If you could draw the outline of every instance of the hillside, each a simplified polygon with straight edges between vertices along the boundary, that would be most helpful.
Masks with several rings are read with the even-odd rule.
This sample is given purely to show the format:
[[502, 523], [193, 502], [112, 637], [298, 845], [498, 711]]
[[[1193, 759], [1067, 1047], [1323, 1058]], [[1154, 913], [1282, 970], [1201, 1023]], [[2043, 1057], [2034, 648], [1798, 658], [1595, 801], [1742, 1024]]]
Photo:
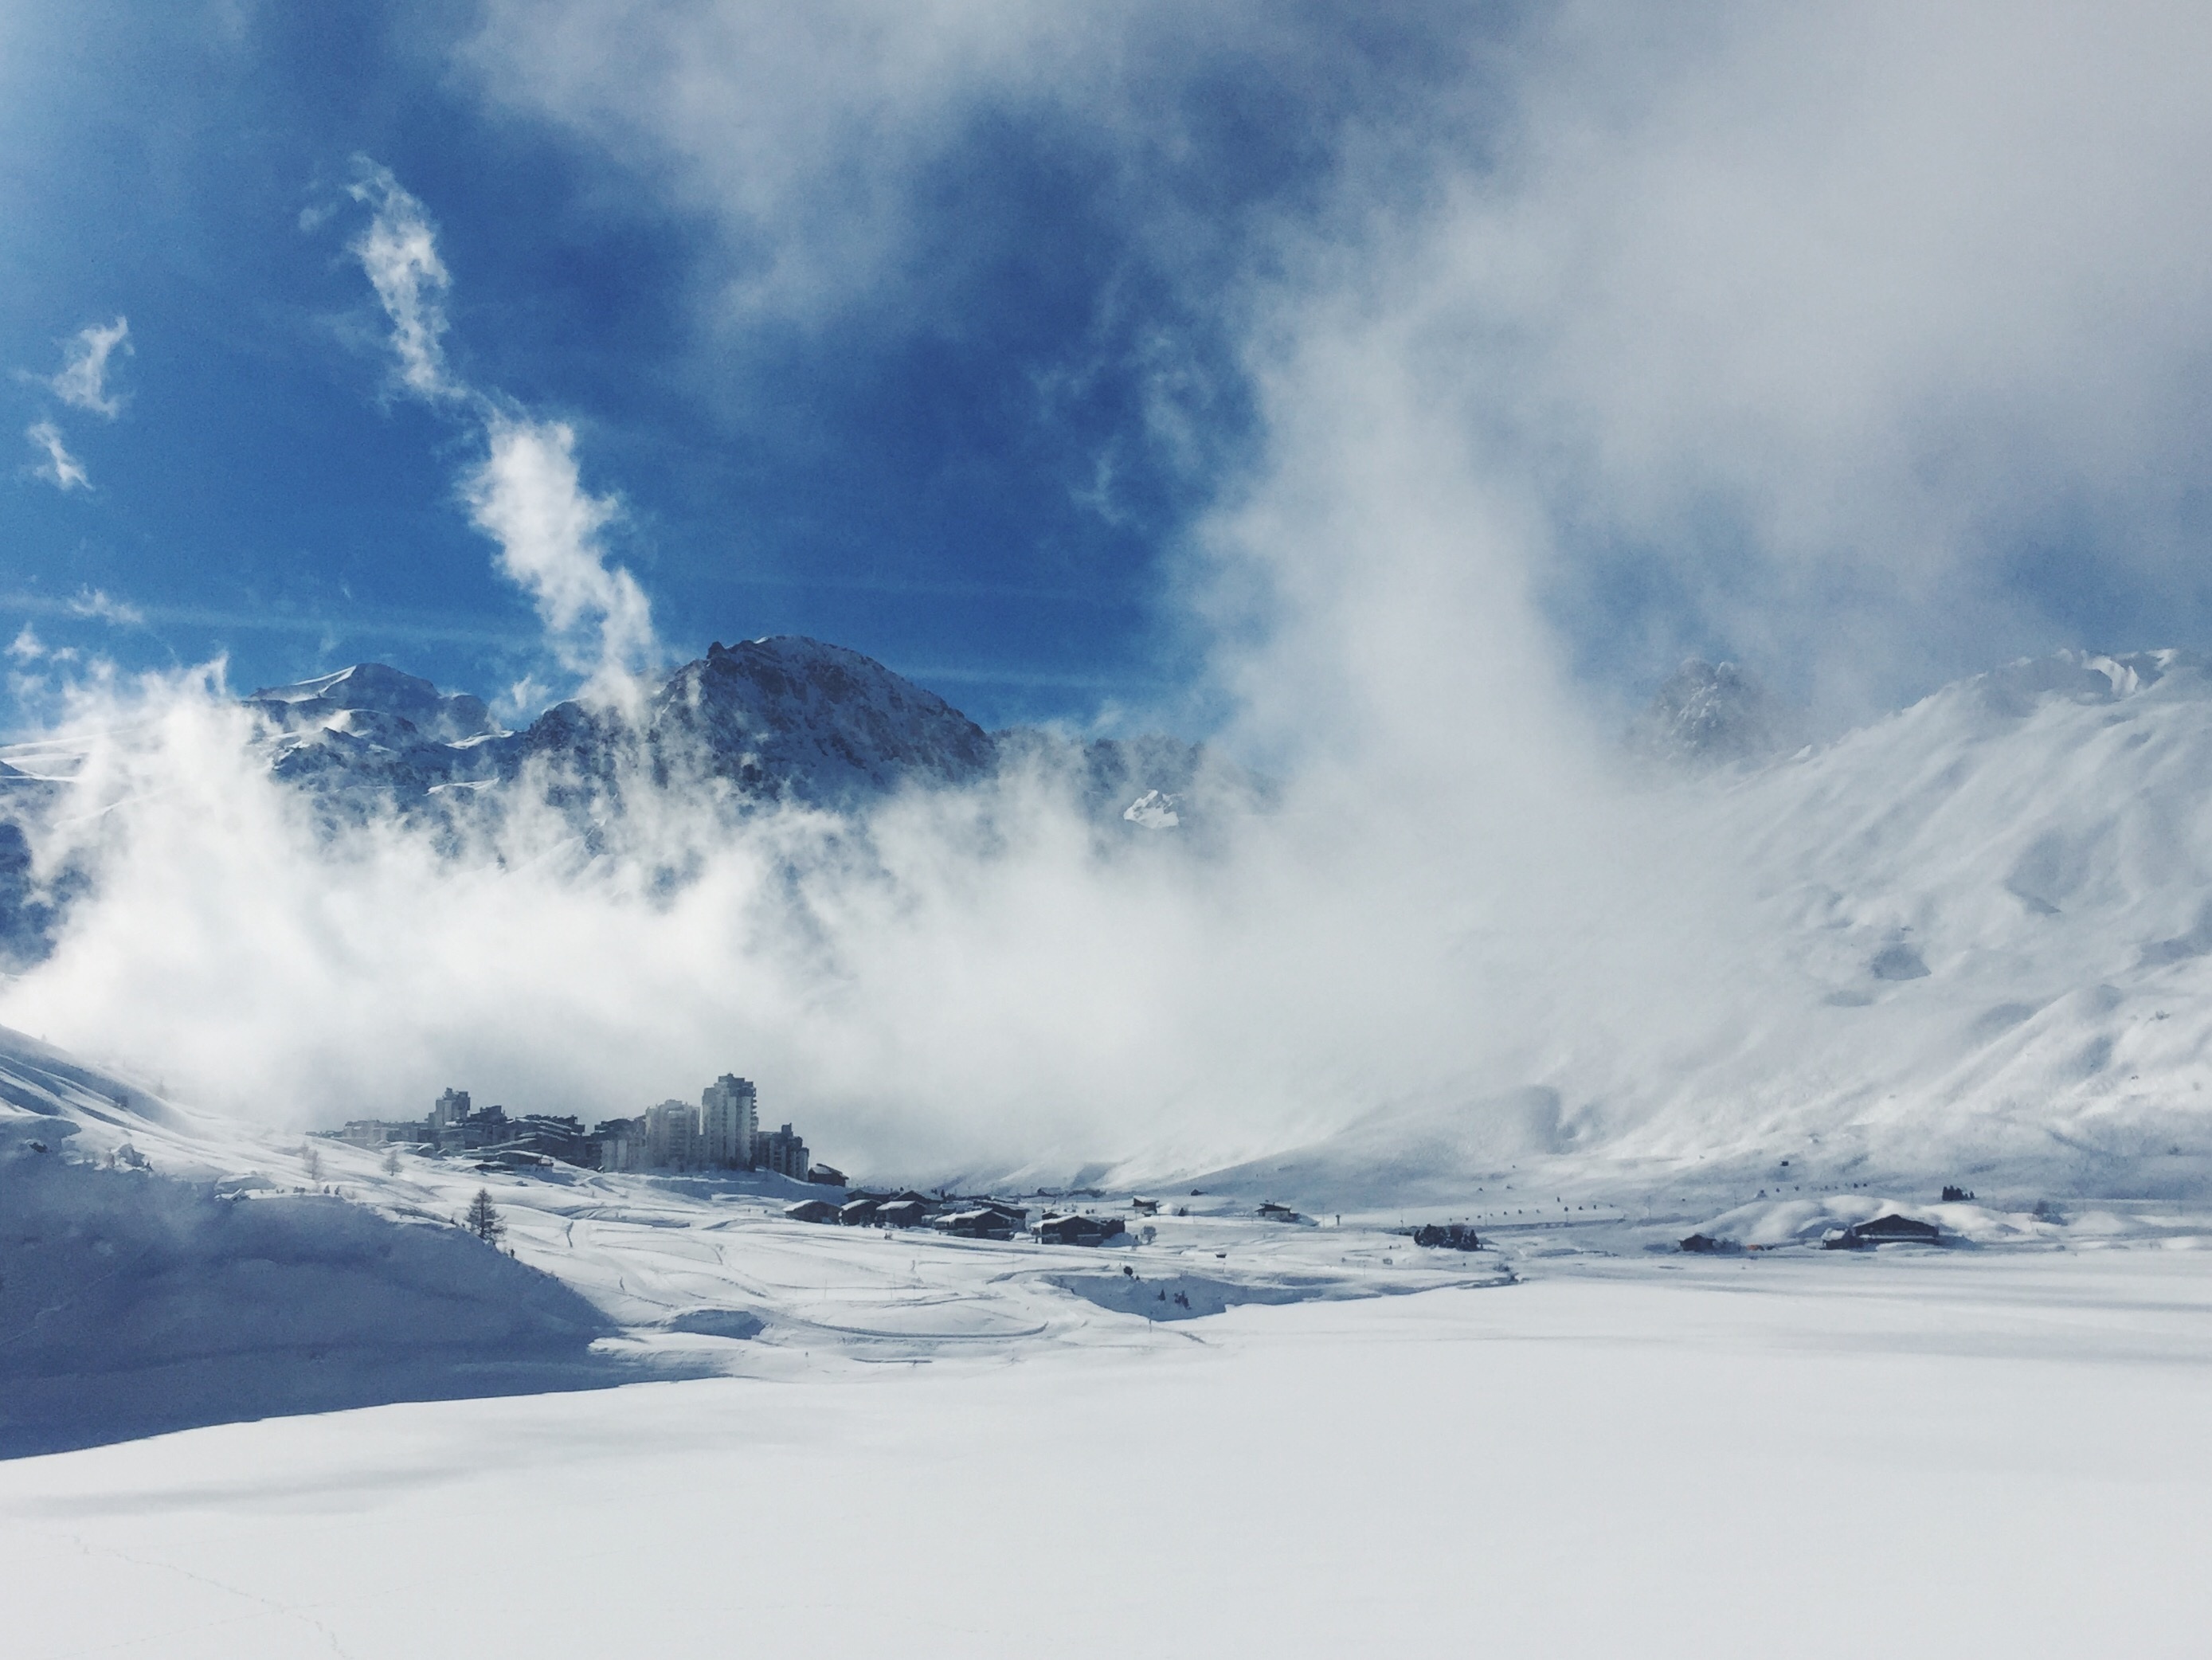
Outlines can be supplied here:
[[1473, 1100], [1374, 1111], [1328, 1140], [1265, 1158], [1233, 1174], [1240, 1183], [1349, 1202], [1460, 1194], [1519, 1166], [1587, 1189], [1649, 1189], [1689, 1181], [1828, 1189], [1903, 1176], [2005, 1183], [2023, 1193], [2200, 1194], [2212, 1189], [2212, 682], [2197, 660], [2160, 651], [2119, 658], [2073, 654], [2023, 662], [1951, 685], [1884, 721], [1771, 763], [1696, 769], [1654, 782], [1641, 801], [1650, 821], [1705, 853], [1715, 914], [1731, 918], [1724, 938], [1683, 944], [1711, 1019], [1681, 1027], [1589, 1009], [1591, 1042], [1565, 1041], [1522, 1087]]

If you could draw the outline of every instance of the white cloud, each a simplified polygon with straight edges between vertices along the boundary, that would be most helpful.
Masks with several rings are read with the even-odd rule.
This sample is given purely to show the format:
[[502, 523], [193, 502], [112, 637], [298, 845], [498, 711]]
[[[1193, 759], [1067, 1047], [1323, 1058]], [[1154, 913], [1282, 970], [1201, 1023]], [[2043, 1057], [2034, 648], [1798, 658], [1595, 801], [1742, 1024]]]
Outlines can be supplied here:
[[111, 356], [118, 350], [128, 356], [131, 351], [127, 319], [118, 315], [110, 325], [89, 325], [80, 331], [65, 349], [64, 368], [44, 383], [67, 405], [113, 419], [119, 415], [125, 398], [108, 391], [106, 380]]
[[441, 342], [448, 325], [443, 305], [451, 278], [437, 251], [434, 230], [421, 202], [400, 185], [389, 170], [360, 157], [356, 163], [360, 177], [349, 190], [355, 199], [371, 205], [374, 211], [368, 228], [350, 245], [392, 324], [392, 343], [401, 384], [410, 393], [434, 402], [464, 398], [467, 392], [449, 376]]
[[46, 654], [46, 649], [31, 624], [26, 623], [7, 649], [9, 656], [21, 663], [36, 662]]
[[437, 404], [462, 409], [481, 423], [488, 453], [462, 482], [473, 524], [498, 544], [497, 569], [531, 597], [547, 630], [547, 643], [564, 668], [584, 678], [584, 694], [602, 702], [629, 702], [638, 696], [634, 678], [659, 658], [648, 600], [628, 569], [607, 562], [599, 534], [618, 514], [615, 502], [585, 491], [575, 455], [574, 430], [563, 423], [535, 419], [453, 376], [445, 358], [441, 339], [447, 329], [443, 301], [451, 283], [425, 208], [386, 169], [361, 157], [353, 196], [375, 210], [369, 229], [350, 245], [391, 320], [401, 384], [409, 392]]
[[72, 489], [91, 488], [88, 473], [82, 464], [68, 451], [61, 431], [49, 420], [40, 420], [26, 429], [26, 437], [42, 458], [32, 469], [33, 475], [52, 483], [65, 493]]
[[[1123, 227], [1164, 271], [1194, 235], [1240, 236], [1246, 279], [1184, 297], [1218, 316], [1262, 298], [1249, 341], [1262, 374], [1309, 330], [1346, 327], [1424, 367], [1407, 387], [1460, 441], [1458, 465], [1524, 499], [1532, 532], [1519, 562], [1547, 594], [1547, 623], [1648, 657], [1639, 673], [1714, 638], [1832, 684], [1844, 702], [2048, 642], [2065, 597], [2014, 580], [2021, 550], [2084, 544], [2142, 601], [2193, 575], [2212, 463], [2212, 112], [2192, 78], [2212, 45], [2212, 12], [2171, 0], [2125, 8], [1972, 0], [1932, 16], [1887, 0], [1794, 9], [1711, 0], [1668, 9], [1594, 0], [1527, 8], [1517, 25], [1438, 7], [1420, 73], [1367, 50], [1352, 9], [1120, 3], [1077, 9], [1015, 0], [840, 0], [797, 11], [759, 0], [493, 0], [467, 58], [492, 99], [566, 125], [723, 233], [703, 282], [726, 348], [756, 321], [817, 321], [856, 301], [909, 304], [915, 245], [942, 234], [940, 163], [987, 119], [1080, 135], [1112, 176]], [[1218, 225], [1189, 205], [1189, 92], [1231, 64], [1269, 65], [1292, 121], [1321, 81], [1298, 66], [1329, 58], [1365, 67], [1364, 106], [1314, 104], [1310, 140], [1337, 185]], [[1170, 453], [1188, 398], [1169, 398], [1152, 441]]]
[[116, 625], [133, 627], [142, 625], [145, 620], [144, 613], [137, 607], [111, 597], [103, 590], [88, 587], [64, 603], [72, 616], [105, 621]]
[[498, 569], [532, 596], [563, 666], [586, 676], [589, 692], [601, 697], [625, 696], [635, 673], [651, 664], [656, 649], [648, 601], [629, 571], [606, 563], [599, 533], [618, 514], [615, 502], [590, 495], [581, 485], [572, 429], [562, 423], [501, 415], [488, 429], [489, 455], [465, 482], [465, 491], [475, 526], [499, 544]]
[[1530, 568], [1604, 606], [1618, 562], [1572, 569], [1592, 548], [1632, 549], [1631, 581], [1676, 590], [1689, 626], [1814, 669], [1848, 700], [1882, 704], [1895, 688], [2048, 645], [2048, 594], [2018, 581], [2013, 559], [2024, 546], [2074, 545], [2145, 596], [2196, 582], [2192, 506], [2212, 481], [2212, 115], [2194, 70], [2212, 50], [2212, 15], [2198, 6], [1964, 3], [1930, 12], [1881, 2], [1786, 9], [1725, 0], [1668, 13], [1603, 0], [1547, 12], [1521, 53], [1510, 123], [1479, 163], [1440, 150], [1432, 213], [1365, 249], [1369, 344], [1396, 356], [1430, 417], [1462, 435], [1466, 466], [1528, 498], [1553, 538], [1529, 544]]

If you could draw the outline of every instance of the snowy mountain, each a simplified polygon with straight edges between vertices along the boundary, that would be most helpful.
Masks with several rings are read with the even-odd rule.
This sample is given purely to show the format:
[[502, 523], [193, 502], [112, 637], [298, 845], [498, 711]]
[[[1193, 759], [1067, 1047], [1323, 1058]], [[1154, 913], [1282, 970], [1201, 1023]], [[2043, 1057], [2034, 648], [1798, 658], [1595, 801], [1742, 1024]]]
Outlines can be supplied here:
[[1571, 1006], [1581, 1036], [1522, 1087], [1461, 1103], [1376, 1110], [1326, 1141], [1260, 1161], [1236, 1177], [1287, 1196], [1443, 1197], [1497, 1183], [1514, 1166], [1582, 1189], [1674, 1181], [1687, 1166], [1765, 1186], [1843, 1188], [1860, 1180], [1931, 1174], [2057, 1194], [2198, 1194], [2212, 1189], [2212, 675], [2193, 657], [2160, 651], [2119, 657], [2071, 653], [2018, 663], [1949, 686], [1886, 720], [1763, 768], [1681, 775], [1653, 788], [1644, 812], [1709, 855], [1715, 905], [1729, 905], [1735, 922], [1684, 966], [1709, 985], [1704, 1022], [1609, 1023], [1607, 1009]]
[[[725, 789], [737, 803], [782, 802], [851, 812], [904, 788], [973, 785], [1006, 766], [1029, 767], [1065, 778], [1096, 818], [1121, 827], [1170, 828], [1193, 812], [1255, 803], [1263, 793], [1257, 782], [1198, 745], [1164, 737], [1081, 742], [1032, 728], [991, 735], [940, 697], [856, 651], [795, 635], [721, 644], [677, 671], [633, 721], [615, 711], [568, 701], [549, 709], [520, 733], [501, 731], [477, 697], [440, 693], [430, 683], [381, 665], [362, 665], [298, 684], [256, 690], [245, 703], [261, 721], [271, 771], [336, 807], [448, 806], [487, 786], [509, 786], [527, 773], [558, 800], [619, 799], [641, 786], [696, 794]], [[1126, 816], [1146, 796], [1187, 798], [1182, 814], [1154, 804], [1136, 818]]]
[[653, 701], [645, 734], [659, 773], [674, 777], [693, 769], [751, 790], [784, 794], [811, 805], [844, 806], [908, 785], [956, 785], [973, 781], [994, 765], [994, 745], [983, 730], [939, 697], [857, 652], [800, 636], [711, 645], [708, 656], [680, 668]]
[[513, 745], [481, 699], [467, 694], [441, 695], [431, 683], [381, 665], [364, 663], [297, 684], [258, 690], [244, 701], [264, 725], [271, 770], [287, 781], [334, 794], [366, 787], [404, 797], [419, 796], [447, 783], [489, 781], [508, 769]]

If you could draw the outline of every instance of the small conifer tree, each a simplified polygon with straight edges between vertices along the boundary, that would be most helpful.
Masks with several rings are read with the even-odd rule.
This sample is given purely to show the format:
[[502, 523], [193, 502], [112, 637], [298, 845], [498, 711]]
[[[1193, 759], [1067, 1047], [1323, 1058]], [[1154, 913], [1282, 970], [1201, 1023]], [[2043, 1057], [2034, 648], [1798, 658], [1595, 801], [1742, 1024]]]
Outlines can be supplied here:
[[464, 1225], [486, 1243], [495, 1243], [506, 1227], [490, 1201], [488, 1189], [481, 1188], [470, 1206]]
[[312, 1141], [306, 1141], [302, 1146], [301, 1158], [304, 1173], [309, 1182], [319, 1182], [322, 1173], [322, 1164], [319, 1150]]
[[397, 1146], [389, 1146], [386, 1151], [382, 1164], [383, 1172], [388, 1176], [396, 1176], [400, 1173], [401, 1166], [399, 1154]]

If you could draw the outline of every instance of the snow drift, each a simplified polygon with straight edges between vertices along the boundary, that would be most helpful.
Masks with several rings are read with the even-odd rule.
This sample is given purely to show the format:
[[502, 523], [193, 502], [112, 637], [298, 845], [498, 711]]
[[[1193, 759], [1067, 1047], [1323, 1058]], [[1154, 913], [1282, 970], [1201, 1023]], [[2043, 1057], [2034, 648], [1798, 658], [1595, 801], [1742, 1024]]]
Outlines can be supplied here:
[[634, 1378], [637, 1371], [591, 1347], [614, 1323], [580, 1296], [437, 1217], [405, 1221], [320, 1192], [289, 1191], [265, 1177], [217, 1178], [204, 1158], [209, 1126], [137, 1089], [9, 1032], [0, 1037], [0, 1457], [264, 1415], [422, 1400], [602, 1386]]

